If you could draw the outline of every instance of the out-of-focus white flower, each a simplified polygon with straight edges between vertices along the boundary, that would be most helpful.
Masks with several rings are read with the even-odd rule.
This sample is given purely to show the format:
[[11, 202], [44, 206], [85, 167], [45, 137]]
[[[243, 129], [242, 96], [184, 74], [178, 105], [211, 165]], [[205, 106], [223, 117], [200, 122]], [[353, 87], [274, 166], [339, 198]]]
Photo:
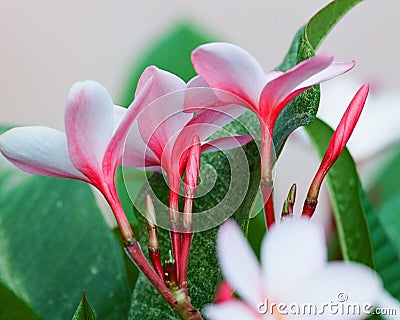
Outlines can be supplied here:
[[[400, 304], [384, 290], [380, 279], [374, 271], [361, 264], [353, 262], [327, 262], [324, 234], [321, 227], [308, 219], [288, 219], [272, 227], [262, 243], [260, 265], [238, 226], [232, 221], [226, 222], [220, 229], [217, 240], [219, 259], [223, 274], [228, 283], [234, 288], [241, 299], [233, 298], [225, 302], [209, 305], [205, 308], [205, 314], [210, 320], [295, 319], [363, 319], [368, 317], [375, 307], [395, 309], [400, 314]], [[397, 319], [394, 315], [386, 319]]]

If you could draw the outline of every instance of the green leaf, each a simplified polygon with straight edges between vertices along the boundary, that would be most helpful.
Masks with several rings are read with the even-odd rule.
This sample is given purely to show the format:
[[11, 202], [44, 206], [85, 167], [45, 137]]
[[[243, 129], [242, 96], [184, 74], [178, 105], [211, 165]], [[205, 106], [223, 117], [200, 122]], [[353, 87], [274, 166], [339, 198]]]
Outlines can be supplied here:
[[400, 199], [398, 195], [387, 202], [378, 210], [375, 209], [364, 192], [363, 197], [364, 208], [366, 212], [369, 226], [371, 233], [375, 264], [375, 269], [382, 279], [385, 287], [392, 295], [400, 301], [400, 279], [399, 275], [400, 265], [400, 221], [399, 217]]
[[384, 164], [383, 164], [381, 169], [377, 171], [370, 191], [368, 193], [370, 196], [373, 203], [378, 205], [392, 199], [394, 197], [400, 193], [400, 184], [398, 183], [400, 179], [400, 147], [399, 145], [394, 148], [394, 152]]
[[96, 318], [95, 314], [88, 300], [87, 301], [86, 293], [84, 292], [80, 303], [74, 315], [73, 316], [72, 320], [95, 320]]
[[[315, 52], [324, 39], [336, 24], [348, 11], [362, 0], [336, 0], [326, 6], [310, 19], [308, 23], [297, 32], [292, 43], [288, 53], [282, 63], [277, 69], [283, 71], [290, 69], [298, 63], [315, 55]], [[307, 90], [290, 102], [281, 113], [278, 118], [273, 135], [273, 139], [277, 156], [281, 153], [282, 149], [287, 138], [293, 131], [299, 127], [311, 124], [314, 120], [318, 110], [320, 97], [320, 90], [318, 85]]]
[[25, 302], [20, 299], [10, 290], [4, 284], [0, 283], [0, 299], [1, 303], [0, 308], [0, 320], [39, 320], [40, 318]]
[[[374, 268], [374, 263], [371, 240], [368, 226], [362, 203], [360, 182], [354, 161], [346, 148], [328, 173], [327, 178], [328, 185], [331, 196], [341, 249], [344, 259], [360, 262], [370, 267]], [[305, 128], [312, 141], [320, 157], [322, 158], [326, 150], [334, 130], [317, 118], [312, 125]]]
[[[85, 183], [66, 179], [42, 177], [26, 175], [6, 164], [1, 159], [0, 183], [0, 284], [9, 288], [13, 294], [26, 304], [42, 318], [51, 320], [71, 318], [75, 310], [75, 304], [80, 298], [82, 290], [86, 290], [101, 319], [123, 319], [128, 313], [130, 295], [122, 258], [122, 251], [115, 237], [105, 221], [98, 207], [91, 188]], [[12, 305], [0, 305], [3, 313], [9, 312]]]
[[133, 76], [129, 79], [121, 105], [127, 106], [131, 103], [139, 77], [143, 71], [147, 66], [154, 65], [162, 69], [173, 73], [187, 81], [196, 75], [191, 62], [190, 56], [193, 49], [202, 44], [215, 40], [186, 23], [182, 23], [175, 26], [170, 30], [167, 30], [165, 34], [155, 41], [155, 45], [151, 46], [147, 51], [143, 53], [143, 57], [139, 62], [135, 63], [133, 69]]
[[[216, 252], [216, 237], [218, 226], [209, 230], [195, 233], [193, 238], [187, 276], [189, 292], [193, 306], [200, 309], [206, 304], [212, 302], [218, 285], [222, 278]], [[129, 319], [178, 319], [147, 281], [140, 275], [133, 294]], [[218, 204], [229, 189], [231, 172], [234, 168], [230, 168], [225, 155], [220, 152], [203, 154], [201, 161], [202, 166], [210, 163], [216, 171], [218, 178], [212, 190], [204, 196], [196, 199], [194, 212], [200, 212]], [[247, 230], [249, 218], [249, 209], [254, 201], [258, 191], [259, 183], [259, 164], [258, 149], [254, 142], [244, 147], [247, 156], [249, 168], [240, 168], [238, 175], [243, 174], [243, 180], [239, 175], [238, 179], [245, 184], [245, 179], [249, 179], [249, 184], [246, 195], [239, 208], [234, 213], [233, 217], [244, 231]], [[164, 179], [160, 174], [155, 174], [150, 179], [150, 183], [156, 195], [166, 204], [168, 200], [168, 188], [165, 184]], [[169, 232], [159, 228], [160, 245], [164, 260], [167, 249], [171, 247], [170, 242]], [[240, 150], [231, 150], [229, 154], [231, 166], [235, 164], [235, 159], [241, 155]], [[147, 233], [143, 232], [140, 236], [141, 247], [146, 248], [147, 240]], [[145, 230], [145, 220], [138, 212], [138, 219], [141, 225], [141, 230]], [[139, 195], [138, 201], [143, 201], [148, 189], [143, 189]], [[254, 116], [248, 113], [243, 120], [249, 123]], [[246, 176], [245, 170], [249, 170], [250, 176]], [[220, 210], [231, 210], [227, 207]], [[238, 127], [233, 123], [230, 127]], [[252, 122], [257, 125], [256, 119]]]

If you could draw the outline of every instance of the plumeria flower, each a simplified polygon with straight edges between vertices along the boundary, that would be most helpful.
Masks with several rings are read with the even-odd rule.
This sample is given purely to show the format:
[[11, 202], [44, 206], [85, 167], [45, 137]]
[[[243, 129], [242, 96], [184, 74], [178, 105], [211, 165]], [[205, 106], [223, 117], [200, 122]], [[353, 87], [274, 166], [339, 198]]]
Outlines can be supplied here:
[[106, 89], [99, 83], [92, 81], [79, 82], [73, 85], [68, 95], [65, 114], [65, 133], [52, 128], [40, 126], [33, 126], [14, 128], [0, 136], [0, 151], [9, 161], [22, 170], [32, 174], [77, 179], [90, 183], [98, 189], [103, 194], [113, 211], [123, 236], [126, 242], [134, 238], [132, 231], [119, 201], [114, 180], [115, 171], [121, 159], [125, 139], [133, 120], [147, 103], [152, 94], [155, 84], [152, 78], [147, 78], [136, 92], [135, 100], [126, 112], [121, 117], [122, 107], [114, 106], [110, 96]]
[[[170, 190], [169, 207], [169, 219], [175, 260], [178, 271], [180, 260], [179, 255], [181, 243], [179, 232], [180, 224], [178, 201], [182, 175], [185, 168], [188, 153], [195, 135], [199, 137], [201, 148], [201, 152], [231, 149], [247, 143], [252, 140], [252, 135], [230, 136], [210, 140], [206, 139], [245, 112], [243, 107], [236, 105], [228, 105], [216, 110], [203, 110], [196, 114], [183, 112], [183, 108], [187, 84], [181, 79], [173, 74], [154, 67], [150, 67], [145, 70], [138, 85], [139, 90], [149, 77], [155, 80], [155, 89], [147, 107], [143, 109], [137, 118], [127, 138], [122, 166], [140, 168], [150, 171], [164, 171], [167, 176]], [[193, 96], [192, 103], [197, 104], [201, 102], [202, 96]]]
[[[183, 80], [171, 73], [159, 69], [153, 66], [146, 69], [138, 86], [148, 78], [152, 77], [157, 83], [152, 103], [142, 110], [132, 127], [127, 139], [123, 161], [123, 166], [140, 168], [150, 171], [160, 172], [164, 170], [168, 177], [170, 189], [177, 193], [179, 189], [181, 178], [185, 165], [188, 151], [195, 136], [199, 136], [201, 145], [201, 152], [231, 149], [247, 143], [252, 140], [252, 135], [230, 136], [213, 139], [207, 139], [213, 134], [238, 117], [246, 111], [243, 107], [231, 104], [216, 110], [202, 110], [196, 114], [189, 112], [184, 112], [183, 108], [187, 85]], [[193, 96], [191, 103], [196, 105], [201, 103], [201, 96]], [[202, 90], [198, 91], [202, 94], [206, 92]]]
[[[273, 192], [272, 169], [273, 155], [272, 136], [277, 118], [289, 101], [302, 92], [313, 85], [321, 83], [337, 76], [353, 68], [355, 62], [343, 63], [333, 62], [333, 56], [329, 54], [321, 54], [300, 63], [291, 69], [284, 72], [280, 71], [265, 72], [253, 56], [238, 46], [228, 43], [211, 43], [200, 46], [192, 52], [192, 62], [200, 78], [193, 81], [192, 86], [201, 86], [203, 82], [210, 87], [230, 93], [231, 99], [219, 98], [219, 93], [215, 95], [219, 102], [210, 101], [210, 107], [214, 107], [229, 103], [240, 104], [257, 114], [260, 124], [261, 148], [261, 193], [265, 209], [266, 223], [269, 228], [275, 220], [272, 192]], [[187, 105], [188, 111], [194, 107], [189, 101]]]
[[240, 99], [245, 107], [256, 113], [260, 121], [262, 143], [271, 143], [269, 138], [273, 132], [275, 123], [280, 113], [290, 100], [311, 86], [326, 81], [352, 69], [355, 63], [354, 61], [346, 63], [333, 62], [333, 56], [329, 54], [320, 54], [297, 65], [291, 69], [284, 72], [279, 71], [265, 72], [253, 56], [240, 47], [229, 43], [209, 43], [198, 47], [192, 54], [192, 61], [195, 69], [201, 78], [211, 87], [229, 92], [236, 99], [232, 102], [237, 103]]
[[[326, 262], [327, 251], [324, 234], [322, 228], [307, 218], [290, 218], [276, 224], [269, 230], [262, 243], [260, 265], [238, 226], [232, 221], [227, 221], [219, 230], [217, 241], [218, 254], [222, 272], [227, 282], [234, 288], [241, 299], [233, 298], [223, 302], [206, 306], [204, 311], [209, 320], [214, 320], [299, 319], [350, 319], [354, 320], [367, 318], [374, 310], [373, 306], [383, 308], [395, 308], [400, 313], [400, 304], [383, 289], [382, 282], [375, 272], [363, 265], [353, 262]], [[395, 319], [395, 316], [390, 316], [386, 319]], [[360, 314], [356, 311], [360, 305]]]

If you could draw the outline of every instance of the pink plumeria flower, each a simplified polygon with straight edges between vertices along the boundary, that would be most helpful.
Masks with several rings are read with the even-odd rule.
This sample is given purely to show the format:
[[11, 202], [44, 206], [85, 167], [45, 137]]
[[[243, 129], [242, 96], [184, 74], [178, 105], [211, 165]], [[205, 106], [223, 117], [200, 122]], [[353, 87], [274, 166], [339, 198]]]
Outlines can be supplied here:
[[240, 47], [229, 43], [209, 43], [198, 47], [192, 54], [192, 60], [195, 70], [208, 86], [231, 93], [232, 101], [226, 101], [226, 97], [224, 97], [225, 102], [240, 104], [256, 113], [259, 118], [262, 142], [262, 179], [270, 179], [271, 151], [271, 136], [273, 132], [276, 120], [283, 109], [294, 97], [313, 85], [321, 83], [337, 76], [353, 68], [355, 62], [342, 63], [333, 61], [333, 56], [329, 54], [321, 54], [300, 63], [291, 69], [284, 72], [279, 71], [265, 72], [253, 56]]
[[[169, 204], [169, 227], [171, 231], [171, 238], [178, 279], [183, 278], [180, 274], [181, 262], [181, 243], [179, 205], [179, 193], [182, 175], [187, 161], [187, 156], [195, 136], [200, 140], [201, 152], [235, 148], [247, 143], [252, 140], [252, 135], [236, 136], [229, 136], [207, 141], [208, 137], [245, 112], [242, 106], [229, 105], [217, 110], [203, 110], [196, 114], [183, 112], [183, 108], [187, 86], [185, 82], [174, 74], [161, 70], [155, 67], [149, 67], [144, 72], [138, 85], [139, 89], [148, 78], [154, 79], [155, 85], [154, 96], [150, 99], [151, 103], [141, 111], [128, 136], [122, 166], [142, 168], [151, 171], [164, 171], [167, 176], [170, 191]], [[193, 95], [192, 103], [196, 105], [201, 102], [201, 95]]]
[[[203, 103], [204, 108], [208, 102], [210, 108], [216, 108], [228, 104], [239, 104], [254, 112], [258, 117], [260, 124], [261, 148], [261, 180], [260, 187], [267, 227], [272, 226], [275, 221], [273, 198], [272, 194], [273, 190], [272, 168], [273, 160], [273, 149], [272, 136], [277, 118], [286, 105], [296, 96], [313, 85], [321, 83], [337, 76], [353, 68], [355, 63], [354, 61], [346, 63], [333, 62], [333, 56], [329, 54], [321, 54], [300, 63], [291, 69], [284, 72], [280, 71], [265, 72], [253, 56], [238, 46], [228, 43], [211, 43], [200, 46], [192, 52], [192, 61], [195, 69], [200, 77], [192, 81], [190, 87], [208, 86], [231, 94], [221, 96], [220, 92], [216, 91], [215, 98]], [[189, 102], [185, 104], [187, 111], [197, 107]]]
[[5, 157], [16, 166], [26, 172], [39, 175], [78, 179], [89, 183], [96, 187], [103, 194], [113, 211], [125, 240], [129, 240], [134, 238], [133, 234], [119, 201], [114, 180], [115, 171], [121, 159], [125, 139], [132, 122], [139, 112], [148, 102], [148, 97], [151, 93], [154, 86], [153, 79], [148, 78], [137, 91], [135, 100], [126, 112], [121, 117], [122, 107], [114, 106], [110, 96], [105, 88], [99, 83], [92, 81], [79, 82], [73, 85], [68, 95], [65, 114], [65, 133], [52, 128], [40, 126], [33, 126], [14, 128], [0, 136], [0, 150]]
[[[161, 70], [153, 66], [146, 69], [141, 80], [145, 81], [147, 77], [153, 78], [156, 84], [151, 104], [144, 108], [133, 125], [127, 139], [123, 161], [123, 165], [129, 167], [135, 167], [158, 172], [165, 171], [168, 177], [170, 189], [175, 193], [179, 192], [181, 177], [186, 164], [187, 154], [195, 136], [199, 136], [202, 152], [231, 149], [245, 144], [252, 140], [252, 135], [230, 136], [209, 140], [207, 138], [244, 113], [246, 109], [237, 105], [229, 105], [216, 110], [203, 110], [195, 115], [189, 112], [183, 112], [183, 107], [187, 86], [185, 82], [174, 74]], [[193, 96], [192, 104], [200, 103], [201, 96]]]
[[[258, 261], [238, 226], [232, 221], [227, 221], [220, 229], [217, 240], [218, 255], [223, 274], [228, 283], [235, 289], [241, 300], [234, 298], [227, 301], [206, 306], [204, 311], [209, 320], [213, 320], [300, 319], [350, 319], [354, 320], [367, 318], [374, 311], [373, 307], [389, 308], [393, 311], [393, 307], [400, 313], [400, 304], [383, 289], [382, 282], [375, 272], [363, 265], [353, 262], [326, 262], [327, 251], [324, 234], [321, 227], [306, 218], [285, 219], [281, 224], [275, 224], [268, 232], [263, 241], [261, 251], [261, 266]], [[298, 311], [303, 310], [306, 304], [316, 306], [310, 313]], [[360, 306], [360, 313], [354, 312], [352, 307], [345, 308], [350, 305]], [[331, 310], [329, 306], [335, 304], [339, 306]], [[390, 316], [386, 319], [397, 319], [397, 316]]]

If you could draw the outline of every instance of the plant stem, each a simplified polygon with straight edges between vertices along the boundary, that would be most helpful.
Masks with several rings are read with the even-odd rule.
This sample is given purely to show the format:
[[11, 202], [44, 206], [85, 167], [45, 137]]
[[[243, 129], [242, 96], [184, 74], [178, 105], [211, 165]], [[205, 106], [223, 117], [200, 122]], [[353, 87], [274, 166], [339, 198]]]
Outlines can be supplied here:
[[178, 306], [178, 302], [174, 296], [169, 290], [164, 282], [158, 275], [150, 265], [144, 255], [142, 251], [138, 242], [135, 239], [133, 242], [125, 244], [125, 250], [131, 259], [137, 267], [151, 283], [154, 287], [166, 301], [173, 309]]
[[261, 150], [261, 179], [260, 183], [261, 195], [264, 206], [264, 210], [266, 225], [268, 230], [275, 222], [275, 216], [273, 200], [273, 190], [272, 167], [272, 142], [270, 134], [266, 126], [260, 121], [261, 143], [262, 143]]
[[181, 235], [179, 231], [180, 227], [179, 197], [177, 193], [171, 187], [170, 194], [170, 206], [169, 210], [170, 226], [171, 230], [170, 231], [172, 246], [174, 259], [175, 261], [177, 278], [179, 279], [180, 264], [181, 246]]
[[161, 279], [165, 281], [163, 268], [161, 262], [161, 257], [159, 244], [158, 239], [158, 235], [156, 222], [156, 218], [154, 206], [150, 195], [146, 195], [146, 215], [148, 234], [148, 249], [149, 257], [154, 269]]

